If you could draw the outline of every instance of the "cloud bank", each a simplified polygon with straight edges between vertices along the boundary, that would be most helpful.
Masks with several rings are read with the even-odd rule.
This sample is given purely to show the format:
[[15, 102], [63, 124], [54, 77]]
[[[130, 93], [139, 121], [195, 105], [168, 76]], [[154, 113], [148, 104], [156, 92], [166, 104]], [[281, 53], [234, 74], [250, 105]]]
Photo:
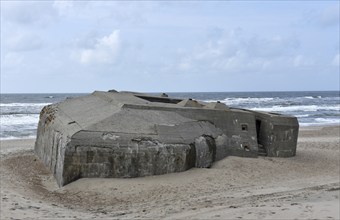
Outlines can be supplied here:
[[1, 92], [89, 92], [93, 90], [105, 90], [113, 88], [120, 90], [161, 91], [232, 91], [239, 90], [238, 84], [247, 85], [241, 88], [247, 90], [333, 90], [339, 88], [339, 11], [340, 3], [329, 1], [298, 2], [290, 1], [274, 1], [263, 4], [259, 2], [142, 2], [98, 1], [1, 1]]
[[119, 53], [121, 41], [120, 43], [120, 31], [118, 30], [114, 30], [110, 35], [106, 36], [103, 37], [96, 40], [95, 41], [94, 45], [91, 45], [91, 48], [81, 49], [80, 50], [76, 52], [77, 56], [79, 62], [83, 64], [107, 64], [114, 63]]

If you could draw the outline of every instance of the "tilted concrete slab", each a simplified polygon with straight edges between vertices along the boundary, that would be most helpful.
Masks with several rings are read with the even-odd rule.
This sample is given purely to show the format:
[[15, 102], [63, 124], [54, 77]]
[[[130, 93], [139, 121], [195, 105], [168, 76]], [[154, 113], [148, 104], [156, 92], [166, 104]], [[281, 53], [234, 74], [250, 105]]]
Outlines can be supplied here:
[[109, 92], [95, 92], [86, 96], [66, 100], [60, 103], [46, 106], [41, 111], [35, 147], [35, 152], [44, 163], [53, 173], [59, 185], [62, 186], [82, 177], [134, 177], [156, 175], [184, 171], [194, 167], [210, 167], [214, 161], [220, 160], [228, 156], [257, 157], [260, 151], [271, 157], [289, 157], [295, 155], [299, 125], [295, 117], [269, 113], [230, 108], [222, 103], [204, 103], [189, 99], [185, 100], [167, 97], [167, 95], [155, 96], [140, 93], [111, 91]]

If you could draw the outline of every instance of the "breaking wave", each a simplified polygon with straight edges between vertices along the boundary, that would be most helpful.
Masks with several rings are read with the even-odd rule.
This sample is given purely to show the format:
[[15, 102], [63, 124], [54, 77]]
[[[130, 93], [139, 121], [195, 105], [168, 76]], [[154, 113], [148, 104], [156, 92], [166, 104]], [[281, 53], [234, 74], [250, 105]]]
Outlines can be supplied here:
[[41, 109], [45, 106], [50, 104], [52, 103], [1, 103], [0, 105], [1, 111], [1, 115], [7, 115], [26, 114], [36, 114], [40, 113]]
[[[332, 125], [336, 124], [340, 125], [340, 95], [338, 91], [326, 92], [258, 92], [210, 93], [177, 93], [172, 97], [192, 98], [206, 102], [214, 102], [219, 101], [231, 107], [279, 113], [293, 115], [297, 117], [301, 126], [324, 125]], [[76, 97], [81, 94], [24, 94], [10, 95], [2, 94], [0, 106], [1, 112], [1, 122], [0, 139], [35, 138], [39, 118], [39, 114], [42, 108], [47, 105], [65, 100], [68, 97]]]
[[43, 107], [47, 105], [48, 105], [53, 103], [0, 103], [0, 107], [34, 107], [36, 106]]
[[327, 106], [309, 105], [291, 106], [283, 106], [277, 105], [279, 106], [265, 107], [255, 107], [250, 109], [253, 110], [261, 111], [276, 112], [293, 112], [302, 111], [307, 112], [326, 111], [340, 111], [340, 105]]
[[299, 122], [300, 126], [308, 126], [325, 125], [340, 125], [340, 118], [315, 118], [313, 121], [309, 122]]
[[36, 128], [37, 125], [39, 120], [39, 114], [18, 114], [14, 115], [1, 115], [1, 119], [0, 117], [1, 123], [1, 128], [10, 126], [19, 125], [23, 125], [30, 126], [30, 124], [32, 128]]

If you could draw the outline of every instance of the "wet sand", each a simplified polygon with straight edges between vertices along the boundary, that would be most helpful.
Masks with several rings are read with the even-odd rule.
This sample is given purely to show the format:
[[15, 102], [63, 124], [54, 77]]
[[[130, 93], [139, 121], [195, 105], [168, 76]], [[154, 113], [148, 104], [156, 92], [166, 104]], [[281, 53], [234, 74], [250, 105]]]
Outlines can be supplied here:
[[1, 185], [1, 210], [0, 219], [41, 219], [62, 218], [75, 219], [112, 218], [139, 218], [157, 219], [161, 218], [176, 219], [339, 219], [340, 167], [340, 128], [334, 127], [306, 127], [300, 129], [298, 144], [297, 155], [291, 158], [271, 158], [267, 157], [251, 158], [229, 157], [215, 163], [211, 169], [193, 169], [180, 173], [130, 179], [81, 179], [61, 188], [57, 186], [53, 177], [33, 153], [34, 140], [15, 140], [1, 141], [0, 181]]

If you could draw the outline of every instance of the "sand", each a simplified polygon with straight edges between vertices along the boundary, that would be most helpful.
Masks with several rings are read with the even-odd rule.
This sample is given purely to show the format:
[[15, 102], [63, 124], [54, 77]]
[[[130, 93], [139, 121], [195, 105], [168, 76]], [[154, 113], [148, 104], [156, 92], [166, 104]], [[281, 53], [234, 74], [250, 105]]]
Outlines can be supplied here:
[[53, 177], [33, 153], [34, 140], [17, 140], [1, 141], [1, 210], [0, 219], [56, 219], [60, 218], [75, 219], [113, 218], [124, 219], [138, 218], [157, 219], [163, 218], [168, 219], [339, 219], [340, 167], [340, 128], [336, 127], [309, 127], [300, 129], [297, 153], [296, 157], [288, 158], [271, 158], [267, 157], [249, 158], [229, 157], [215, 163], [211, 169], [192, 169], [185, 172], [157, 176], [129, 179], [103, 179], [99, 178], [81, 179], [59, 189]]

